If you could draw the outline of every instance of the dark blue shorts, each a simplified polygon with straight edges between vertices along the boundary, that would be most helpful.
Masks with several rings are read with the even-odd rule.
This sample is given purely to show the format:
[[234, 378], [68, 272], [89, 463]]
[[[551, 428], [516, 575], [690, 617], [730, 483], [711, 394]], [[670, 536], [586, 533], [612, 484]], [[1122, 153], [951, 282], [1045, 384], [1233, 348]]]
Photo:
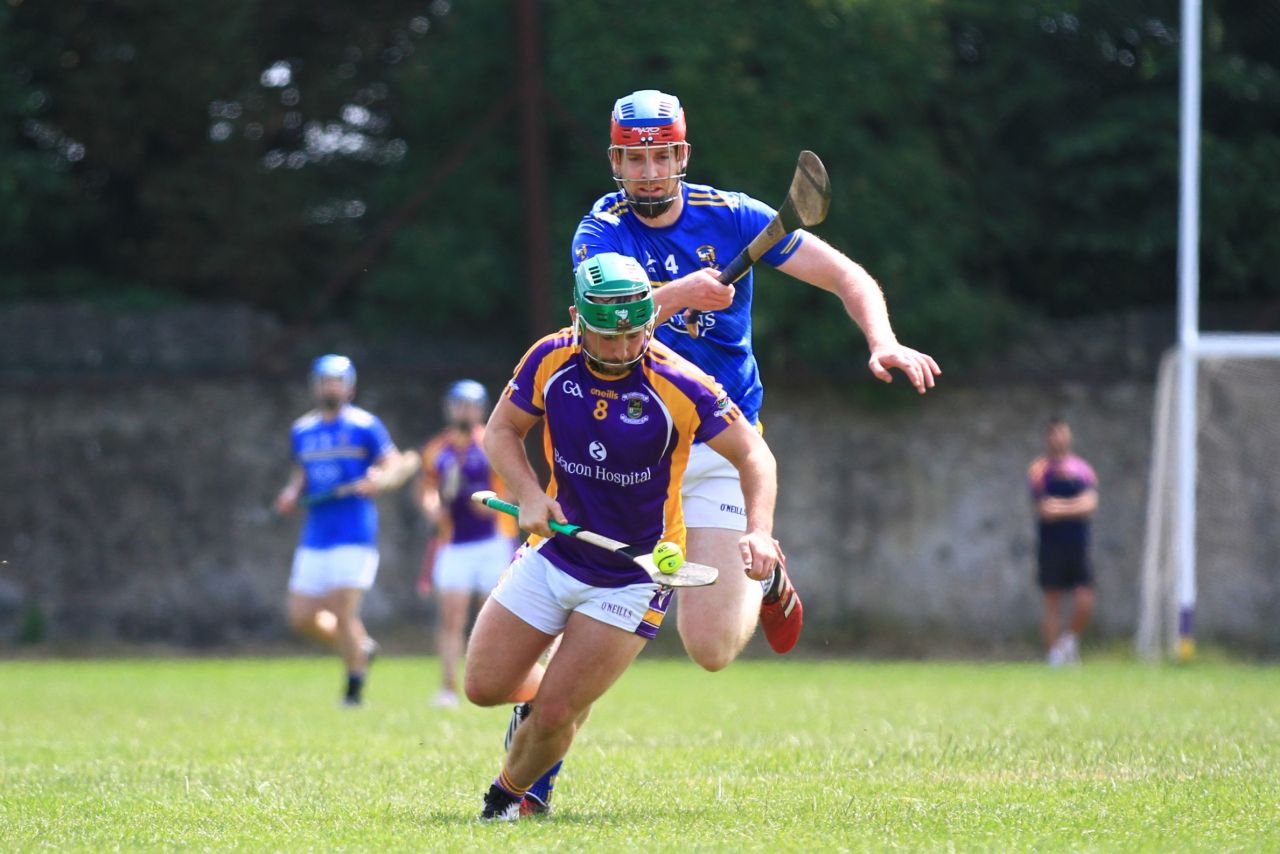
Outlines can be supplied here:
[[1039, 553], [1037, 581], [1042, 590], [1067, 590], [1079, 587], [1092, 587], [1092, 577], [1085, 544], [1050, 544], [1040, 546]]

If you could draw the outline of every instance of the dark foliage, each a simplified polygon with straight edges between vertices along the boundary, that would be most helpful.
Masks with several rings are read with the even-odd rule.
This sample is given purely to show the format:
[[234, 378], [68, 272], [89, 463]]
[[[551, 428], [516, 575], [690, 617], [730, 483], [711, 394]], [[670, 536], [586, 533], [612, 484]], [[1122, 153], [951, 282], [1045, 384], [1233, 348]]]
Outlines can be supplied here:
[[[819, 151], [832, 175], [836, 198], [821, 234], [865, 265], [884, 284], [900, 337], [947, 358], [978, 356], [1029, 315], [1071, 316], [1172, 301], [1176, 266], [1179, 24], [1173, 0], [991, 2], [987, 0], [809, 0], [787, 3], [716, 0], [641, 13], [634, 2], [541, 2], [550, 198], [523, 198], [516, 1], [279, 4], [232, 0], [211, 6], [143, 0], [18, 1], [0, 7], [0, 299], [79, 298], [131, 306], [206, 299], [244, 301], [292, 321], [354, 317], [368, 329], [485, 338], [509, 352], [529, 337], [523, 222], [528, 215], [549, 218], [552, 282], [569, 281], [568, 235], [593, 199], [612, 189], [603, 153], [612, 99], [635, 88], [664, 88], [683, 97], [695, 145], [691, 177], [778, 202], [800, 148]], [[1274, 300], [1280, 295], [1280, 39], [1277, 4], [1229, 0], [1205, 6], [1202, 288], [1207, 299]], [[759, 291], [759, 350], [771, 368], [860, 373], [862, 342], [832, 298], [764, 270]]]

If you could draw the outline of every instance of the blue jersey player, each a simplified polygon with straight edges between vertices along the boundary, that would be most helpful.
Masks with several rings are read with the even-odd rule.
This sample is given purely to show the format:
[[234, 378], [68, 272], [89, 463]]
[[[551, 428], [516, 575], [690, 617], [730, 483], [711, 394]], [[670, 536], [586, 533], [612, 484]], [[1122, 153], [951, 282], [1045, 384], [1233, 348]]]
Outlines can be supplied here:
[[[511, 819], [545, 808], [548, 790], [531, 787], [553, 775], [593, 703], [612, 685], [661, 626], [671, 595], [628, 559], [571, 538], [551, 536], [548, 520], [567, 521], [648, 550], [664, 539], [682, 544], [685, 538], [680, 484], [695, 440], [708, 444], [738, 472], [745, 497], [743, 531], [737, 535], [734, 574], [764, 580], [785, 560], [772, 532], [777, 472], [768, 446], [714, 380], [666, 346], [650, 339], [657, 317], [647, 274], [633, 258], [604, 252], [579, 265], [570, 326], [535, 343], [522, 359], [489, 421], [484, 443], [490, 460], [520, 507], [520, 526], [534, 534], [481, 610], [468, 646], [464, 688], [469, 699], [480, 706], [531, 700], [516, 718], [503, 768], [485, 796], [482, 819]], [[541, 421], [551, 484], [544, 493], [526, 455], [524, 436]], [[538, 659], [559, 635], [561, 644], [544, 668]]]
[[[746, 195], [684, 181], [690, 153], [684, 112], [676, 96], [645, 89], [618, 99], [612, 113], [609, 158], [618, 191], [600, 198], [579, 224], [571, 247], [575, 265], [605, 251], [634, 256], [644, 265], [660, 305], [656, 338], [716, 378], [740, 407], [746, 420], [758, 425], [763, 390], [752, 346], [753, 275], [750, 271], [730, 286], [719, 284], [716, 271], [729, 262], [773, 219], [774, 209]], [[799, 598], [782, 568], [759, 586], [730, 568], [737, 559], [737, 543], [745, 521], [743, 500], [734, 468], [703, 444], [695, 444], [684, 481], [684, 506], [690, 560], [719, 567], [722, 581], [712, 587], [681, 590], [677, 626], [689, 656], [712, 672], [730, 664], [753, 634], [758, 619], [772, 648], [782, 654], [792, 649], [799, 636], [804, 614]], [[933, 386], [940, 369], [930, 356], [899, 344], [894, 334], [880, 287], [862, 267], [812, 234], [800, 230], [786, 237], [762, 259], [787, 274], [836, 295], [864, 335], [870, 348], [869, 369], [881, 381], [892, 382], [890, 369], [900, 369], [921, 394]], [[691, 330], [685, 310], [701, 311], [697, 327]]]
[[377, 474], [397, 468], [401, 457], [380, 418], [350, 403], [355, 393], [356, 371], [348, 357], [330, 354], [314, 360], [309, 381], [318, 407], [293, 422], [291, 436], [294, 465], [289, 479], [274, 503], [281, 514], [292, 512], [300, 503], [308, 506], [288, 585], [288, 613], [291, 626], [302, 635], [335, 646], [346, 665], [347, 683], [344, 704], [360, 706], [369, 656], [377, 646], [368, 635], [359, 614], [361, 600], [376, 578], [379, 556], [377, 548], [377, 510], [371, 497], [382, 488]]

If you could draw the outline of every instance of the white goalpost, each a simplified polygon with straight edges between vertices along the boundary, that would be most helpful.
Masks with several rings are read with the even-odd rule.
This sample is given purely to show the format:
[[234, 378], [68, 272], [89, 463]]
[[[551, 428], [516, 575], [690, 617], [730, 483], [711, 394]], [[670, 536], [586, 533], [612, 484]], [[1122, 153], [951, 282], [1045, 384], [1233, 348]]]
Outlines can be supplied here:
[[[1269, 597], [1258, 592], [1257, 576], [1278, 556], [1270, 552], [1267, 534], [1273, 526], [1269, 517], [1249, 525], [1250, 506], [1262, 507], [1265, 518], [1280, 485], [1280, 463], [1276, 463], [1280, 434], [1267, 438], [1264, 430], [1280, 420], [1271, 401], [1280, 397], [1280, 336], [1200, 332], [1199, 321], [1199, 191], [1201, 24], [1201, 0], [1181, 0], [1179, 241], [1178, 270], [1178, 346], [1163, 359], [1159, 374], [1153, 418], [1153, 438], [1136, 644], [1140, 655], [1153, 660], [1168, 655], [1186, 660], [1194, 656], [1198, 570], [1208, 564], [1231, 579], [1239, 601], [1223, 605], [1248, 610], [1251, 604], [1264, 607]], [[1249, 438], [1261, 435], [1262, 448], [1249, 448]]]
[[1193, 389], [1190, 396], [1182, 389], [1183, 349], [1172, 348], [1161, 363], [1153, 409], [1151, 458], [1136, 642], [1139, 653], [1146, 659], [1191, 658], [1199, 622], [1221, 639], [1252, 643], [1262, 634], [1276, 636], [1273, 613], [1280, 597], [1280, 473], [1280, 336], [1201, 334], [1191, 354]]

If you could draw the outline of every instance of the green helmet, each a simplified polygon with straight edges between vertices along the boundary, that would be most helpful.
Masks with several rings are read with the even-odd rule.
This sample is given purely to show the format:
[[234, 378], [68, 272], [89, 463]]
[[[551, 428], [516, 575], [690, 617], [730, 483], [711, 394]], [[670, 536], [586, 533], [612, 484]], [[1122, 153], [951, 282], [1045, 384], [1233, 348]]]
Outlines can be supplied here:
[[582, 262], [575, 273], [575, 306], [578, 317], [584, 326], [594, 332], [607, 335], [613, 335], [643, 328], [655, 317], [655, 307], [647, 274], [642, 266], [633, 258], [616, 253], [601, 253]]

